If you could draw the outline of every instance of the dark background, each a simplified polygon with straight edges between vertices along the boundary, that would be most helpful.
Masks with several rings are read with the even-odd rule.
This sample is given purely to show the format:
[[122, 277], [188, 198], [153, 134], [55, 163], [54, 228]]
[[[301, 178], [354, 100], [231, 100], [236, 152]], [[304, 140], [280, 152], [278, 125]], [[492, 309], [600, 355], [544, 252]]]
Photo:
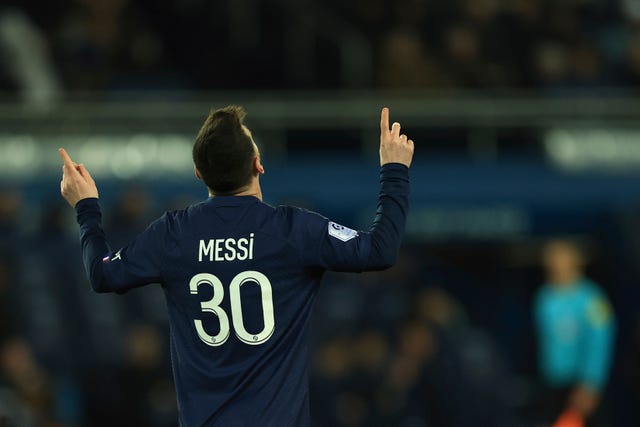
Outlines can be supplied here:
[[[615, 359], [604, 402], [607, 426], [640, 425], [640, 271], [637, 266], [640, 255], [640, 107], [636, 87], [640, 82], [640, 2], [584, 0], [402, 0], [398, 1], [238, 0], [3, 1], [0, 11], [0, 413], [20, 426], [176, 426], [176, 408], [169, 364], [165, 304], [159, 287], [142, 288], [125, 296], [93, 295], [82, 270], [73, 213], [58, 196], [59, 167], [55, 148], [62, 144], [96, 174], [112, 246], [124, 245], [164, 210], [181, 207], [207, 196], [191, 173], [188, 148], [207, 109], [233, 102], [245, 105], [268, 172], [261, 183], [268, 203], [290, 203], [314, 209], [343, 224], [366, 229], [374, 212], [377, 187], [377, 124], [379, 108], [386, 104], [417, 144], [412, 175], [412, 209], [399, 265], [385, 273], [327, 276], [320, 291], [312, 334], [312, 415], [316, 426], [534, 426], [536, 418], [529, 408], [536, 396], [537, 362], [531, 298], [544, 279], [539, 260], [540, 245], [555, 236], [578, 238], [588, 253], [588, 275], [603, 287], [612, 301], [618, 324]], [[403, 353], [418, 354], [424, 362], [419, 372], [406, 371], [400, 362]]]

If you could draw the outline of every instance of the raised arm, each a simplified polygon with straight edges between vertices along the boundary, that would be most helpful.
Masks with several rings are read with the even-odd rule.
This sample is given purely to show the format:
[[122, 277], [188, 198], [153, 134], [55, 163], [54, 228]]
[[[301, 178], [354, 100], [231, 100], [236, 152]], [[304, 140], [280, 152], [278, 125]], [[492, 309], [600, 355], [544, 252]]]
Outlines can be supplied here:
[[396, 122], [389, 128], [389, 108], [382, 108], [380, 123], [380, 190], [376, 215], [368, 232], [357, 232], [329, 221], [325, 218], [311, 219], [314, 225], [307, 228], [310, 233], [305, 241], [313, 241], [318, 250], [304, 252], [308, 253], [307, 262], [312, 265], [317, 265], [325, 269], [340, 271], [357, 271], [380, 270], [394, 265], [400, 247], [408, 211], [409, 179], [408, 170], [412, 161], [415, 143], [402, 133], [400, 123]]
[[61, 183], [61, 193], [70, 205], [75, 208], [79, 225], [82, 254], [84, 267], [93, 289], [97, 292], [124, 292], [131, 288], [161, 281], [161, 257], [163, 245], [162, 236], [166, 236], [166, 216], [155, 222], [129, 245], [116, 252], [111, 250], [101, 225], [101, 211], [98, 202], [98, 192], [95, 182], [84, 165], [73, 162], [65, 150], [61, 148], [59, 153], [63, 161], [63, 175]]
[[408, 169], [411, 164], [414, 152], [414, 142], [401, 132], [401, 124], [395, 121], [389, 129], [389, 108], [383, 108], [381, 114], [380, 156], [381, 172], [381, 186], [376, 215], [369, 232], [371, 236], [371, 251], [364, 270], [374, 270], [388, 267], [394, 264], [399, 250], [408, 211], [409, 182]]

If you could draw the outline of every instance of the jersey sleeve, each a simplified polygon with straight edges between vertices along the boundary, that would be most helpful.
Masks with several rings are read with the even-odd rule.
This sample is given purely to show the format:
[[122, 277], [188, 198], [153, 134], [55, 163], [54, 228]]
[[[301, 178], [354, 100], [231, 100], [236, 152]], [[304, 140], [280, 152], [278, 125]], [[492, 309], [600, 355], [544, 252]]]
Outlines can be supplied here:
[[76, 204], [77, 220], [80, 226], [80, 236], [83, 261], [86, 272], [93, 288], [97, 292], [110, 292], [123, 293], [130, 289], [152, 283], [161, 283], [163, 279], [162, 268], [167, 236], [167, 214], [151, 224], [144, 232], [140, 234], [128, 245], [116, 251], [111, 250], [101, 225], [101, 212], [97, 199], [85, 199]]
[[327, 270], [355, 272], [381, 270], [390, 267], [395, 263], [404, 231], [408, 206], [409, 184], [408, 168], [400, 164], [386, 164], [381, 169], [380, 177], [381, 184], [376, 214], [369, 231], [358, 231], [345, 227], [319, 215], [310, 213], [305, 219], [303, 246], [312, 250], [302, 250], [305, 265], [320, 267]]
[[585, 315], [585, 322], [584, 355], [580, 372], [580, 379], [583, 384], [595, 390], [599, 390], [603, 388], [608, 378], [612, 358], [615, 323], [612, 310], [608, 301], [603, 295], [598, 294], [591, 297], [587, 303]]

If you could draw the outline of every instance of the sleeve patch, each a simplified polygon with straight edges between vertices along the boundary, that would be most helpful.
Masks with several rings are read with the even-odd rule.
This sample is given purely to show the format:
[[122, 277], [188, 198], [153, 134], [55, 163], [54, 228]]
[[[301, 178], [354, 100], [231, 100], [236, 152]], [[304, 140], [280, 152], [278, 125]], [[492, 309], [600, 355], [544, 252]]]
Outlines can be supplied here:
[[118, 250], [113, 257], [111, 257], [108, 255], [102, 258], [102, 262], [105, 263], [106, 263], [118, 260], [122, 260], [121, 255], [121, 250]]
[[346, 242], [358, 236], [358, 232], [352, 229], [345, 227], [334, 222], [328, 222], [328, 234], [333, 237], [343, 242]]
[[604, 325], [608, 323], [612, 315], [610, 306], [607, 301], [603, 298], [598, 298], [591, 303], [588, 309], [588, 319], [591, 324], [595, 327], [599, 327]]

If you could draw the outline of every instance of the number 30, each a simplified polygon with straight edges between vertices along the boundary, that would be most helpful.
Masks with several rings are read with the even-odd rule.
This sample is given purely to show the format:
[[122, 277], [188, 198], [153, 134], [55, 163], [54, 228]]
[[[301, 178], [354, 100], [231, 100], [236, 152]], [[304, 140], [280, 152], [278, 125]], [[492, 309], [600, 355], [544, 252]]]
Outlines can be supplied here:
[[[271, 337], [275, 329], [275, 325], [271, 283], [265, 275], [256, 271], [244, 271], [235, 276], [230, 283], [229, 292], [233, 328], [238, 339], [250, 345], [258, 345], [263, 343]], [[195, 318], [194, 323], [199, 337], [204, 343], [210, 346], [220, 346], [226, 342], [230, 334], [229, 317], [220, 305], [224, 296], [224, 288], [219, 278], [209, 273], [201, 273], [194, 276], [189, 282], [190, 294], [197, 294], [200, 285], [210, 285], [213, 289], [213, 296], [211, 300], [202, 302], [201, 306], [202, 312], [215, 314], [220, 324], [220, 330], [217, 335], [211, 336], [205, 331], [201, 320]], [[245, 328], [243, 318], [240, 291], [241, 286], [249, 282], [259, 284], [261, 294], [264, 328], [260, 333], [251, 334]]]

